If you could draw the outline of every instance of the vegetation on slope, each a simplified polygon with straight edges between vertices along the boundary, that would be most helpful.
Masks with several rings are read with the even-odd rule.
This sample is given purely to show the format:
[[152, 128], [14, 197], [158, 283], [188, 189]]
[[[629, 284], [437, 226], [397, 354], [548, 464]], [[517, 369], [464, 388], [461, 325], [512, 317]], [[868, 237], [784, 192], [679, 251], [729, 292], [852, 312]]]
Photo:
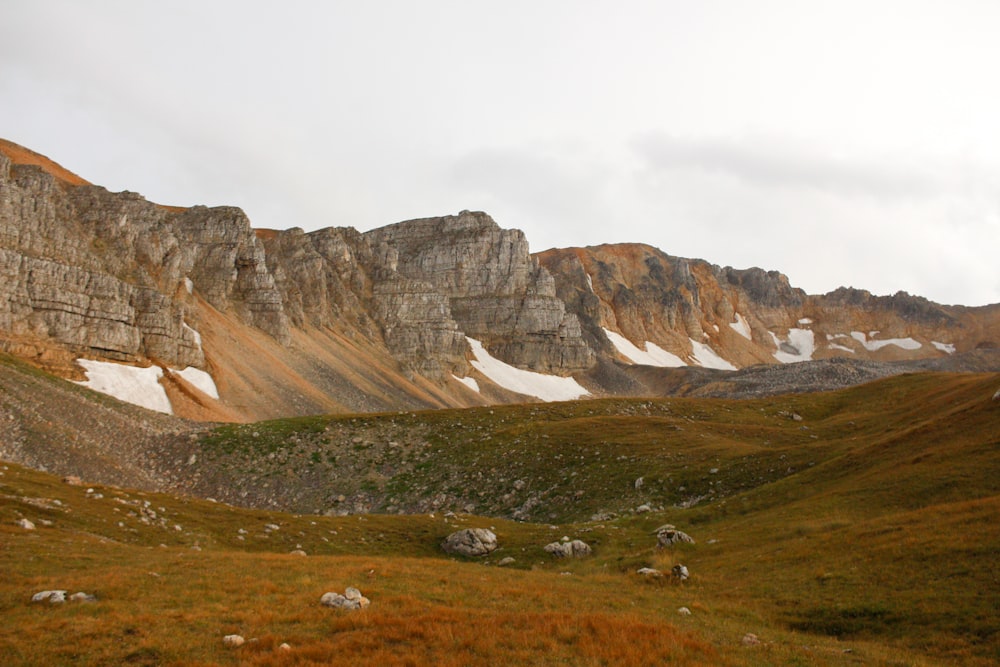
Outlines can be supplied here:
[[[608, 401], [336, 418], [322, 417], [227, 427], [179, 439], [174, 458], [221, 490], [229, 470], [282, 470], [257, 479], [290, 489], [306, 480], [295, 466], [333, 471], [380, 453], [387, 468], [365, 470], [369, 502], [397, 503], [397, 511], [445, 495], [448, 506], [414, 515], [371, 514], [336, 516], [290, 514], [105, 486], [78, 487], [11, 464], [0, 470], [0, 614], [0, 662], [7, 664], [465, 664], [478, 661], [536, 664], [983, 664], [1000, 661], [1000, 603], [995, 566], [1000, 547], [1000, 401], [990, 400], [1000, 386], [998, 375], [907, 375], [840, 392], [747, 401], [698, 400]], [[502, 547], [482, 560], [449, 558], [438, 547], [447, 533], [462, 527], [493, 527]], [[370, 609], [350, 614], [319, 606], [321, 593], [354, 585], [373, 601]], [[539, 496], [535, 522], [503, 519], [522, 506], [502, 499], [520, 481]], [[56, 588], [93, 592], [98, 602], [60, 605], [30, 603], [33, 592]], [[556, 560], [541, 547], [564, 536], [583, 539], [595, 549], [592, 557]], [[669, 522], [695, 537], [698, 543], [658, 551], [654, 529]], [[668, 571], [676, 562], [687, 565], [693, 577], [681, 586], [634, 573], [641, 566]], [[226, 649], [220, 639], [231, 632], [258, 639], [239, 649]], [[441, 512], [472, 503], [482, 516]], [[759, 636], [761, 644], [742, 645], [747, 632]], [[38, 527], [28, 531], [16, 523], [26, 517]]]

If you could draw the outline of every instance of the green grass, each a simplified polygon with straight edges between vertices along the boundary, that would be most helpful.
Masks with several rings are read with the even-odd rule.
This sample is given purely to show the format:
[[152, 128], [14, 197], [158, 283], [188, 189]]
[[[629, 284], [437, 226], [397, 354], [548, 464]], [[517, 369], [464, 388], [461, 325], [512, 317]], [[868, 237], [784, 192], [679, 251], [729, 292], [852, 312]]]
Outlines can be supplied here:
[[[1000, 381], [997, 375], [906, 375], [841, 392], [746, 401], [698, 400], [615, 400], [433, 412], [293, 419], [215, 429], [202, 442], [208, 472], [226, 465], [295, 486], [305, 479], [324, 479], [340, 493], [351, 492], [337, 472], [345, 467], [375, 506], [413, 507], [442, 493], [453, 499], [433, 512], [339, 516], [281, 513], [184, 497], [99, 486], [73, 487], [45, 474], [8, 464], [0, 480], [0, 664], [563, 664], [990, 665], [1000, 662], [1000, 598], [995, 565], [1000, 545], [1000, 402], [990, 400]], [[483, 559], [448, 558], [438, 547], [445, 535], [461, 527], [490, 527], [498, 534], [502, 548]], [[373, 601], [369, 610], [348, 614], [319, 607], [321, 593], [356, 585]], [[49, 587], [97, 593], [98, 603], [52, 606], [29, 603], [31, 594]], [[541, 547], [566, 535], [592, 544], [594, 556], [574, 561], [554, 560]], [[653, 529], [670, 522], [696, 538], [697, 544], [657, 551]], [[676, 563], [688, 565], [693, 577], [683, 586], [634, 574], [643, 565], [667, 571]], [[529, 521], [510, 520], [513, 512], [530, 493], [541, 498]], [[221, 638], [232, 632], [259, 640], [238, 649], [223, 648]], [[480, 516], [441, 510], [472, 503]], [[642, 501], [664, 509], [640, 514], [632, 511]], [[15, 525], [24, 516], [39, 526], [30, 532]], [[757, 646], [740, 644], [748, 631], [761, 638]], [[779, 415], [782, 411], [801, 414], [801, 423]], [[591, 522], [598, 509], [616, 516]], [[300, 547], [308, 557], [288, 555]]]

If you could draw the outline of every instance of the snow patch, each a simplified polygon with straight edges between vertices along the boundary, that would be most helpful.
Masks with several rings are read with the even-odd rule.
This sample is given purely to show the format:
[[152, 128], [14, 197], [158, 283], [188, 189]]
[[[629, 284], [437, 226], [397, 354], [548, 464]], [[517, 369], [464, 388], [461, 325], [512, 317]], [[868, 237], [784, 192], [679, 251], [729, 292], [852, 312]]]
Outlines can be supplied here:
[[663, 367], [678, 367], [687, 365], [683, 360], [649, 341], [645, 343], [645, 351], [639, 348], [621, 334], [604, 328], [603, 330], [618, 352], [636, 364]]
[[854, 350], [838, 344], [832, 343], [828, 346], [830, 350], [831, 349], [843, 351], [854, 354]]
[[800, 318], [797, 323], [800, 325], [809, 325], [813, 324], [813, 320], [810, 318]]
[[571, 377], [559, 377], [515, 368], [491, 356], [478, 340], [466, 337], [477, 360], [471, 362], [472, 366], [498, 385], [506, 389], [538, 398], [545, 401], [575, 400], [589, 393]]
[[748, 340], [752, 340], [751, 330], [748, 322], [742, 315], [737, 312], [735, 315], [736, 320], [734, 323], [730, 323], [729, 326], [742, 336]]
[[[886, 346], [893, 345], [908, 350], [915, 350], [921, 348], [922, 344], [912, 338], [897, 338], [881, 340], [868, 340], [863, 332], [853, 331], [850, 335], [865, 347], [868, 351], [876, 351]], [[878, 334], [878, 330], [868, 334], [871, 336]]]
[[708, 345], [698, 342], [693, 339], [689, 339], [692, 346], [692, 355], [698, 365], [707, 368], [712, 368], [724, 370], [738, 370], [735, 366], [721, 357]]
[[77, 359], [77, 363], [85, 370], [87, 380], [78, 384], [114, 397], [125, 402], [168, 414], [173, 414], [173, 410], [164, 388], [158, 381], [162, 376], [162, 369], [157, 366], [143, 368], [108, 362], [104, 362], [85, 359]]
[[479, 393], [480, 389], [478, 383], [474, 378], [470, 377], [464, 377], [460, 378], [452, 374], [452, 377], [459, 382], [465, 385], [475, 392]]
[[587, 284], [592, 294], [594, 291], [592, 279], [590, 275], [585, 273], [587, 281]]
[[211, 375], [205, 371], [190, 366], [182, 370], [173, 372], [179, 375], [186, 381], [207, 395], [214, 399], [218, 400], [219, 396], [217, 388]]
[[[815, 350], [815, 340], [813, 331], [807, 329], [789, 328], [787, 340], [782, 341], [775, 333], [769, 332], [775, 344], [779, 349], [772, 355], [779, 361], [783, 363], [793, 363], [810, 360]], [[795, 352], [789, 352], [781, 348], [782, 344], [795, 350]]]
[[193, 294], [194, 285], [193, 281], [188, 277], [184, 277], [184, 284], [188, 294]]
[[948, 354], [954, 354], [956, 351], [955, 345], [951, 344], [943, 343], [935, 341], [932, 341], [932, 345], [937, 349]]

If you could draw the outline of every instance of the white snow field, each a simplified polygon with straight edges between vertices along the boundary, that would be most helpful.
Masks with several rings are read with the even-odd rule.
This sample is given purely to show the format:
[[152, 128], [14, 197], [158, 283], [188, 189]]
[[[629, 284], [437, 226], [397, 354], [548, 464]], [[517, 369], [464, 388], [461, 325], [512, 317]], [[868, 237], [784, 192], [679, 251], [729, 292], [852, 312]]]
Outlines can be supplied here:
[[474, 378], [470, 377], [464, 377], [460, 378], [452, 374], [453, 378], [458, 381], [465, 385], [475, 392], [479, 393], [480, 389], [478, 383]]
[[[780, 348], [772, 355], [778, 360], [783, 363], [794, 363], [802, 361], [812, 360], [812, 356], [815, 350], [815, 339], [813, 331], [806, 329], [790, 328], [788, 334], [787, 340], [782, 341], [775, 333], [769, 331], [775, 344]], [[780, 349], [781, 342], [786, 343], [798, 351], [798, 354], [789, 353]]]
[[590, 393], [580, 385], [571, 377], [559, 377], [515, 368], [491, 356], [485, 349], [480, 341], [467, 337], [476, 360], [471, 362], [474, 367], [493, 382], [506, 389], [538, 398], [544, 401], [555, 401], [574, 400]]
[[737, 322], [729, 323], [729, 326], [746, 339], [752, 340], [751, 330], [748, 322], [739, 312], [735, 313], [736, 321]]
[[77, 383], [96, 391], [110, 395], [120, 400], [153, 410], [173, 415], [172, 407], [163, 386], [158, 382], [162, 375], [162, 369], [157, 366], [142, 368], [122, 364], [82, 359], [77, 359], [77, 363], [84, 369], [88, 380]]
[[219, 399], [218, 391], [211, 374], [191, 366], [179, 371], [170, 371], [179, 375], [186, 381], [207, 395], [217, 400]]
[[956, 352], [956, 348], [954, 344], [940, 343], [942, 342], [932, 341], [932, 345], [937, 349], [948, 354], [953, 354]]
[[[851, 336], [865, 347], [868, 351], [876, 351], [891, 344], [907, 350], [913, 350], [921, 348], [922, 344], [912, 338], [898, 338], [879, 340], [869, 340], [867, 336], [862, 332], [852, 331]], [[871, 332], [872, 337], [879, 332]]]
[[604, 332], [615, 347], [621, 354], [636, 364], [663, 367], [678, 367], [687, 365], [682, 359], [649, 341], [645, 342], [645, 350], [641, 349], [619, 333], [603, 328]]
[[725, 370], [739, 370], [735, 366], [721, 357], [710, 347], [706, 344], [700, 343], [693, 339], [689, 339], [692, 346], [692, 354], [697, 364], [703, 367]]

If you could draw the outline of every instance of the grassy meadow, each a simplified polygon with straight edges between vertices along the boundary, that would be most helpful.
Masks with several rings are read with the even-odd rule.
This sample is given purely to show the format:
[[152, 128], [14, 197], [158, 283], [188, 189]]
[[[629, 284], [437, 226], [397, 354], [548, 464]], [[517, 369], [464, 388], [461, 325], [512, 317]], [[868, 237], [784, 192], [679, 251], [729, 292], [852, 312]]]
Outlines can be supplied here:
[[[408, 452], [407, 432], [420, 433], [412, 464], [366, 479], [382, 504], [406, 509], [443, 492], [476, 506], [476, 513], [352, 514], [285, 513], [104, 485], [69, 485], [57, 476], [0, 463], [0, 665], [463, 665], [476, 664], [585, 665], [994, 665], [1000, 661], [1000, 401], [990, 400], [1000, 386], [998, 375], [921, 374], [901, 376], [842, 391], [745, 401], [704, 399], [608, 400], [385, 415], [309, 418], [219, 428], [201, 439], [202, 454], [247, 461], [295, 447], [310, 470], [347, 456], [329, 440], [337, 432], [351, 451], [368, 441], [340, 432], [351, 424], [394, 438], [398, 457]], [[512, 505], [462, 491], [463, 480], [489, 480], [504, 492], [516, 480], [540, 493], [531, 520], [511, 520]], [[445, 535], [464, 527], [492, 528], [501, 548], [480, 560], [449, 557], [438, 548]], [[321, 594], [355, 585], [372, 601], [366, 610], [346, 612], [320, 606]], [[560, 561], [542, 547], [563, 537], [583, 539], [594, 548], [591, 557]], [[94, 593], [96, 602], [31, 603], [32, 594], [49, 588]], [[695, 537], [696, 544], [657, 550], [654, 530], [667, 522]], [[640, 566], [667, 571], [680, 562], [692, 572], [686, 583], [638, 575]], [[238, 649], [222, 644], [230, 633], [250, 640]]]

